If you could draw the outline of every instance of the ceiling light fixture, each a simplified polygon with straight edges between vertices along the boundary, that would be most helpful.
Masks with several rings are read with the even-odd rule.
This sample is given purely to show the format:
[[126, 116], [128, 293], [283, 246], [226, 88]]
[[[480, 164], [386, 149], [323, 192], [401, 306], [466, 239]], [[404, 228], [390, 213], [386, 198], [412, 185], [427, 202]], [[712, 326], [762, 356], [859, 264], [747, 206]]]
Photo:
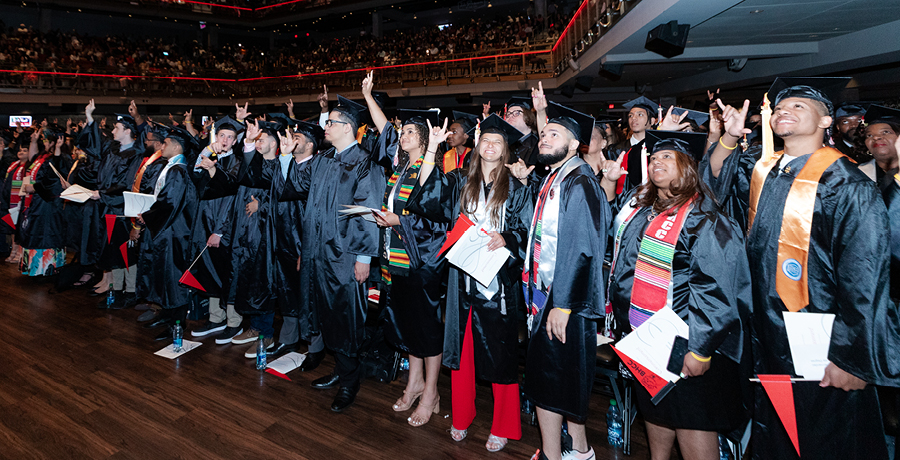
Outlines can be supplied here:
[[759, 9], [751, 11], [750, 10], [750, 14], [756, 14], [761, 13], [765, 10]]

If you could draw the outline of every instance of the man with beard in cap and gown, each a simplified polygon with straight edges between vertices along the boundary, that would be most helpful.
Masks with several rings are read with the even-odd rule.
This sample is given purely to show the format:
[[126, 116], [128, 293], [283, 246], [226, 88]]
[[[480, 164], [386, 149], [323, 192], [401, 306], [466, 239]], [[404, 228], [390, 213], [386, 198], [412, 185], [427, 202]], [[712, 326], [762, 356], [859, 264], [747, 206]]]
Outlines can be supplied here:
[[199, 146], [195, 138], [183, 128], [172, 127], [167, 135], [162, 154], [168, 161], [159, 174], [153, 192], [157, 199], [150, 209], [138, 216], [138, 222], [142, 222], [149, 232], [153, 249], [150, 258], [151, 265], [160, 271], [152, 279], [152, 285], [146, 300], [162, 306], [161, 316], [169, 327], [156, 337], [156, 341], [172, 339], [172, 326], [179, 320], [184, 325], [190, 300], [190, 293], [187, 287], [179, 283], [179, 279], [192, 262], [191, 231], [197, 215], [198, 199], [188, 168], [195, 160]]
[[[757, 374], [798, 375], [788, 341], [785, 316], [789, 313], [834, 315], [825, 373], [811, 381], [793, 381], [791, 386], [796, 411], [797, 450], [761, 385], [754, 388], [755, 409], [751, 439], [753, 458], [834, 458], [837, 453], [855, 458], [887, 458], [883, 425], [875, 385], [897, 386], [900, 373], [900, 356], [889, 351], [900, 348], [897, 307], [889, 298], [890, 241], [887, 212], [877, 187], [848, 157], [823, 144], [834, 113], [831, 99], [843, 89], [850, 78], [778, 78], [767, 95], [775, 95], [770, 121], [767, 98], [763, 110], [763, 149], [758, 161], [756, 152], [743, 152], [739, 144], [750, 102], [739, 109], [719, 103], [723, 110], [724, 134], [710, 155], [705, 178], [728, 212], [748, 228], [747, 251], [753, 282], [754, 315], [750, 323], [754, 370]], [[772, 133], [784, 141], [784, 151], [774, 152]]]
[[315, 389], [340, 388], [331, 406], [332, 411], [341, 412], [353, 403], [360, 387], [361, 371], [357, 352], [366, 335], [364, 327], [367, 307], [366, 283], [369, 278], [371, 258], [379, 255], [379, 230], [376, 225], [361, 218], [340, 217], [338, 212], [343, 204], [379, 209], [386, 185], [383, 169], [372, 161], [370, 153], [358, 145], [356, 136], [365, 107], [338, 95], [339, 104], [330, 113], [325, 123], [325, 140], [331, 143], [333, 150], [313, 157], [311, 164], [302, 171], [297, 182], [288, 171], [289, 184], [305, 204], [302, 232], [301, 277], [300, 293], [302, 308], [308, 308], [314, 316], [310, 336], [302, 338], [310, 341], [320, 330], [325, 346], [335, 351], [335, 368], [333, 372], [312, 382]]
[[[510, 167], [514, 176], [523, 181], [527, 178], [536, 194], [535, 212], [530, 228], [523, 280], [530, 335], [525, 372], [525, 393], [536, 405], [543, 447], [534, 455], [533, 460], [594, 459], [594, 453], [586, 439], [585, 426], [595, 367], [597, 322], [604, 314], [604, 286], [603, 263], [611, 217], [606, 197], [590, 166], [577, 156], [580, 143], [589, 143], [594, 124], [591, 117], [551, 102], [547, 110], [551, 118], [541, 131], [539, 161], [552, 167], [550, 173], [542, 180], [534, 174], [528, 176], [529, 169], [522, 161]], [[573, 441], [573, 450], [562, 452], [561, 427], [564, 419], [568, 420], [568, 429]]]

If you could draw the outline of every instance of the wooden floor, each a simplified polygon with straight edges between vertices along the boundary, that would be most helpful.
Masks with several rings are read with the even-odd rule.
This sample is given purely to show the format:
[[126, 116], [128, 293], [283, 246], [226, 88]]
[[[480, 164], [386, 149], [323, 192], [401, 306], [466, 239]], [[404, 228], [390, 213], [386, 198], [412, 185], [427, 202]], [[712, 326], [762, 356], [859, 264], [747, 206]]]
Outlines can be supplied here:
[[[457, 443], [449, 439], [450, 380], [448, 371], [440, 379], [441, 413], [423, 427], [414, 428], [405, 423], [409, 413], [394, 413], [390, 406], [404, 389], [400, 380], [387, 384], [366, 380], [354, 405], [341, 415], [329, 411], [335, 390], [311, 390], [309, 383], [332, 369], [332, 357], [310, 374], [291, 372], [292, 382], [255, 370], [255, 362], [241, 356], [247, 345], [217, 345], [208, 336], [201, 347], [174, 361], [152, 355], [165, 344], [151, 340], [158, 331], [148, 331], [134, 321], [140, 312], [129, 310], [110, 312], [95, 309], [96, 298], [87, 296], [83, 289], [50, 294], [51, 280], [20, 276], [11, 264], [0, 266], [0, 420], [0, 459], [123, 459], [127, 458], [244, 459], [528, 459], [539, 445], [539, 431], [523, 417], [523, 438], [493, 455], [483, 448], [489, 432], [491, 413], [490, 386], [479, 386], [478, 415], [465, 441]], [[587, 436], [599, 459], [628, 458], [607, 445], [605, 416], [608, 396], [594, 394]], [[635, 423], [631, 458], [649, 458], [642, 423]]]

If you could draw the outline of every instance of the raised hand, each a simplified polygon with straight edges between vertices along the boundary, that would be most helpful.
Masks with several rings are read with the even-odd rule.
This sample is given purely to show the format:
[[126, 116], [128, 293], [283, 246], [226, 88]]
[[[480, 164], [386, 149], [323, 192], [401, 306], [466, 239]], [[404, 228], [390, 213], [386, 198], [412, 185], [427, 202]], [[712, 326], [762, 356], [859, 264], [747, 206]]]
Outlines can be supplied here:
[[288, 114], [290, 118], [295, 118], [293, 110], [294, 104], [290, 98], [289, 101], [285, 104], [287, 109]]
[[277, 133], [278, 139], [279, 137], [280, 150], [282, 154], [293, 154], [298, 144], [295, 140], [293, 134], [294, 134], [291, 128], [288, 128], [285, 136], [282, 136], [280, 132]]
[[435, 153], [440, 143], [444, 142], [450, 134], [447, 129], [448, 123], [448, 118], [445, 118], [442, 128], [432, 127], [430, 121], [426, 119], [429, 131], [429, 140], [426, 152], [431, 152]]
[[525, 162], [520, 158], [516, 163], [512, 164], [506, 164], [505, 166], [510, 170], [510, 174], [524, 183], [535, 166], [527, 166]]
[[248, 145], [255, 142], [261, 133], [261, 129], [259, 128], [258, 121], [254, 121], [251, 123], [247, 123], [244, 143]]
[[622, 166], [622, 165], [626, 151], [621, 152], [616, 160], [605, 159], [601, 164], [601, 172], [604, 178], [610, 181], [614, 182], [618, 181], [621, 176], [626, 175], [627, 171]]
[[370, 71], [367, 75], [362, 82], [362, 93], [364, 97], [368, 98], [371, 94], [372, 90], [374, 86], [374, 71]]
[[688, 116], [688, 111], [686, 110], [680, 115], [674, 115], [673, 112], [674, 106], [670, 106], [666, 114], [662, 119], [657, 129], [667, 131], [682, 131], [690, 127], [690, 123], [683, 120]]
[[138, 112], [135, 101], [133, 100], [132, 99], [129, 105], [128, 110], [129, 115], [136, 119], [139, 117]]
[[248, 110], [249, 106], [249, 102], [246, 102], [244, 106], [240, 107], [237, 103], [235, 105], [236, 109], [236, 113], [235, 115], [238, 121], [243, 121], [251, 114]]
[[490, 114], [491, 104], [489, 100], [487, 103], [483, 103], [483, 112], [482, 114], [483, 118], [487, 118]]
[[532, 87], [531, 92], [532, 102], [535, 109], [538, 113], [542, 113], [546, 111], [548, 104], [542, 86], [542, 82], [538, 81], [538, 88]]
[[85, 108], [85, 114], [86, 118], [88, 121], [88, 123], [92, 123], [93, 119], [92, 115], [95, 109], [95, 104], [94, 99], [91, 99]]
[[327, 85], [323, 85], [323, 92], [317, 96], [317, 100], [323, 113], [328, 112], [328, 98]]
[[725, 105], [719, 98], [715, 101], [722, 111], [722, 118], [724, 125], [724, 132], [737, 139], [741, 137], [745, 134], [750, 134], [752, 130], [745, 128], [745, 121], [749, 110], [750, 100], [745, 100], [741, 109], [739, 110], [729, 105]]
[[191, 124], [193, 123], [192, 114], [192, 108], [184, 113], [184, 119], [183, 123], [186, 124]]

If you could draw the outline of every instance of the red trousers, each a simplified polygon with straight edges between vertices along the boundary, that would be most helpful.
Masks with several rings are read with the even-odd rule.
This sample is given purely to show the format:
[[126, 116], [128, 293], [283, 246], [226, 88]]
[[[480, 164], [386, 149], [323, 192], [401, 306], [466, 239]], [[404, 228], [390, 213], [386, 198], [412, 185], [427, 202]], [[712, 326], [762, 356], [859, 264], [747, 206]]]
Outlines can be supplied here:
[[[472, 319], [472, 308], [470, 307], [469, 315], [465, 331], [458, 371], [451, 371], [452, 404], [452, 424], [456, 429], [465, 430], [470, 426], [476, 415], [475, 399], [476, 395], [476, 384], [473, 345], [473, 341], [471, 329]], [[519, 384], [499, 384], [493, 383], [492, 387], [494, 399], [494, 409], [491, 434], [499, 437], [517, 440], [521, 438], [521, 428]]]

